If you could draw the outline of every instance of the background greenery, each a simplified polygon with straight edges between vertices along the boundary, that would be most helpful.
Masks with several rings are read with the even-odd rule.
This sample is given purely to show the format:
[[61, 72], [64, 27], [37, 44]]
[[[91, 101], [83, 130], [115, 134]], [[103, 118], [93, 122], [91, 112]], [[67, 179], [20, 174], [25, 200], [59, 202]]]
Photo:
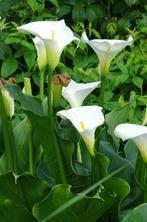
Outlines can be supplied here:
[[[6, 78], [10, 77], [15, 77], [18, 83], [22, 82], [24, 77], [32, 77], [34, 86], [34, 93], [36, 93], [39, 78], [36, 60], [36, 54], [34, 46], [29, 36], [24, 35], [17, 32], [16, 27], [32, 21], [43, 20], [56, 20], [65, 19], [66, 24], [70, 26], [75, 33], [80, 37], [83, 31], [86, 31], [89, 38], [102, 38], [127, 39], [130, 34], [135, 39], [131, 48], [120, 53], [112, 63], [109, 76], [107, 82], [105, 97], [105, 107], [108, 111], [118, 106], [122, 105], [136, 95], [143, 95], [146, 93], [147, 81], [147, 62], [146, 58], [147, 54], [147, 41], [146, 37], [147, 33], [147, 5], [145, 0], [140, 1], [132, 0], [103, 0], [89, 0], [85, 1], [75, 0], [70, 1], [44, 0], [27, 0], [23, 1], [15, 0], [1, 0], [0, 5], [0, 14], [1, 18], [0, 23], [0, 46], [1, 52], [0, 56], [1, 72], [1, 77]], [[67, 47], [62, 55], [62, 59], [55, 72], [60, 73], [67, 73], [77, 82], [83, 81], [84, 82], [96, 81], [100, 78], [97, 74], [97, 67], [98, 61], [97, 57], [89, 47], [81, 42], [75, 51], [76, 46], [72, 43]], [[140, 120], [142, 117], [139, 111], [136, 118]], [[91, 102], [95, 102], [96, 97], [91, 97]], [[138, 109], [142, 109], [139, 101], [139, 105]]]

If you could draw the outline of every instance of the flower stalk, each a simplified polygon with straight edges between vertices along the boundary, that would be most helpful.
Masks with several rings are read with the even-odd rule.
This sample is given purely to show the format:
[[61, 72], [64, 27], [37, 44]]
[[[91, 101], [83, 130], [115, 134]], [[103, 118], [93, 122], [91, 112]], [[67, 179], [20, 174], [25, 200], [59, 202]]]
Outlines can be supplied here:
[[45, 72], [44, 74], [44, 70], [43, 68], [40, 72], [40, 84], [39, 82], [40, 86], [39, 84], [40, 90], [40, 98], [43, 99], [44, 95], [44, 78]]
[[147, 203], [147, 164], [145, 164], [144, 178], [144, 202]]
[[106, 80], [106, 76], [101, 76], [101, 84], [100, 91], [99, 102], [100, 106], [102, 106], [103, 108], [104, 102], [104, 98], [105, 90]]
[[65, 184], [67, 183], [66, 180], [64, 169], [62, 158], [58, 142], [56, 135], [55, 129], [54, 126], [53, 112], [52, 105], [52, 85], [51, 87], [52, 81], [52, 71], [49, 67], [48, 78], [48, 117], [50, 129], [50, 136], [52, 139], [52, 145], [54, 150], [55, 148], [56, 155], [58, 162], [58, 166], [60, 174], [61, 180], [62, 183]]
[[142, 125], [146, 125], [147, 123], [147, 104], [146, 106], [145, 113]]
[[[29, 120], [30, 128], [30, 132], [28, 140], [29, 156], [29, 173], [32, 175], [34, 175], [35, 171], [34, 173], [34, 164], [33, 151], [34, 153], [33, 148], [32, 133], [32, 127], [30, 122]], [[30, 78], [24, 78], [24, 83], [25, 93], [26, 95], [30, 95], [31, 97], [32, 93], [32, 89], [31, 85]]]

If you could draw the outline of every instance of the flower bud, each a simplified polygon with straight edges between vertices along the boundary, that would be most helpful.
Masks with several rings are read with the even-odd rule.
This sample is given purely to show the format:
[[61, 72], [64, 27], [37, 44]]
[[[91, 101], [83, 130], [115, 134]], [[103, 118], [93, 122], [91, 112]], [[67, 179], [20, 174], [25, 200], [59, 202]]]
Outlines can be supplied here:
[[115, 35], [117, 31], [117, 27], [115, 23], [113, 22], [112, 22], [108, 24], [106, 28], [106, 30], [108, 34], [108, 36], [112, 37], [111, 38]]
[[62, 92], [62, 88], [63, 86], [67, 86], [68, 85], [70, 81], [70, 77], [66, 74], [57, 74], [53, 76], [52, 81], [52, 86], [53, 102], [53, 107], [56, 107], [60, 106]]
[[3, 100], [5, 108], [6, 114], [10, 119], [13, 117], [14, 113], [14, 100], [10, 95], [8, 91], [3, 88], [1, 88], [1, 91], [3, 96]]

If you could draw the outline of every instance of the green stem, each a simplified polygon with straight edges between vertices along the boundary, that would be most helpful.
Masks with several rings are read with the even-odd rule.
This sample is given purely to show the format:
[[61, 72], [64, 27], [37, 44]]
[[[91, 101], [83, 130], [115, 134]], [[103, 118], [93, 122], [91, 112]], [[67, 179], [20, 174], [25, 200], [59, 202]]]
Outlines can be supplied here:
[[96, 157], [92, 156], [91, 157], [91, 184], [92, 186], [95, 182], [95, 159], [94, 158]]
[[142, 125], [146, 125], [147, 123], [147, 105], [146, 108], [145, 113]]
[[[34, 164], [33, 153], [33, 149], [32, 134], [32, 127], [30, 122], [29, 120], [30, 129], [28, 141], [29, 155], [28, 153], [29, 157], [29, 173], [32, 175], [34, 175]], [[26, 94], [31, 96], [32, 94], [32, 90], [30, 78], [24, 78], [24, 82], [25, 92]]]
[[16, 167], [14, 159], [15, 154], [13, 148], [13, 144], [11, 142], [12, 135], [10, 135], [11, 127], [10, 128], [11, 124], [10, 121], [7, 117], [6, 114], [5, 107], [3, 99], [3, 95], [1, 89], [0, 90], [0, 114], [2, 125], [2, 133], [4, 142], [5, 156], [6, 170], [8, 171], [10, 170], [16, 172]]
[[107, 6], [108, 18], [111, 18], [111, 10], [110, 7], [111, 9], [111, 4], [112, 0], [108, 0]]
[[57, 159], [58, 161], [58, 166], [59, 170], [62, 183], [66, 184], [67, 183], [65, 175], [64, 168], [62, 160], [61, 152], [60, 151], [58, 142], [55, 131], [54, 124], [53, 116], [52, 103], [52, 93], [51, 86], [52, 74], [51, 70], [49, 70], [48, 79], [48, 115], [50, 130], [52, 141], [53, 146], [55, 150]]
[[44, 95], [44, 69], [40, 71], [40, 98], [43, 99]]
[[147, 203], [147, 164], [145, 164], [144, 178], [144, 202]]
[[80, 143], [78, 141], [77, 146], [77, 161], [80, 163], [82, 163], [82, 156], [81, 152]]
[[104, 101], [105, 87], [106, 81], [106, 77], [101, 77], [101, 81], [100, 94], [100, 98], [99, 96], [100, 101], [99, 102], [102, 107], [104, 105]]
[[29, 138], [29, 173], [32, 175], [34, 175], [34, 165], [33, 162], [34, 164], [33, 155], [33, 150], [32, 137], [32, 133], [30, 133]]

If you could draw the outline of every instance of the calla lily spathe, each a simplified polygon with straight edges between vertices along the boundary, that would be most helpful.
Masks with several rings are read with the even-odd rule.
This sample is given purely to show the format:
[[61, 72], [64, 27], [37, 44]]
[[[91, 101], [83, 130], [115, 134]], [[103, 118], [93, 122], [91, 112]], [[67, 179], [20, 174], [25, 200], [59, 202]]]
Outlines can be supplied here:
[[77, 107], [81, 106], [83, 102], [86, 97], [87, 96], [95, 89], [97, 88], [100, 83], [100, 81], [89, 83], [76, 83], [75, 81], [71, 80], [67, 87], [63, 87], [62, 90], [62, 95], [69, 103], [71, 107]]
[[119, 125], [115, 128], [114, 133], [116, 136], [120, 138], [124, 141], [129, 139], [133, 139], [133, 140], [137, 146], [145, 163], [147, 163], [147, 127], [135, 124], [124, 123]]
[[114, 57], [122, 50], [127, 46], [129, 46], [132, 44], [133, 38], [130, 36], [127, 41], [123, 40], [119, 40], [103, 39], [97, 39], [89, 40], [85, 32], [82, 35], [81, 40], [86, 43], [94, 50], [97, 55], [99, 59], [99, 67], [98, 65], [99, 72], [101, 76], [106, 76], [108, 73], [111, 62]]
[[43, 40], [38, 37], [34, 37], [36, 38], [33, 38], [33, 40], [37, 53], [37, 58], [38, 66], [40, 71], [44, 69], [46, 67], [47, 63], [47, 55], [45, 46]]
[[70, 110], [65, 110], [57, 112], [57, 115], [64, 119], [68, 119], [72, 123], [79, 133], [83, 139], [85, 143], [90, 154], [93, 156], [95, 155], [94, 147], [95, 141], [95, 131], [97, 127], [103, 124], [104, 120], [104, 116], [102, 112], [102, 107], [96, 106], [81, 106], [83, 107], [79, 107], [68, 109]]
[[27, 32], [32, 34], [40, 38], [43, 42], [46, 50], [47, 58], [47, 63], [52, 71], [57, 66], [59, 62], [60, 56], [65, 46], [72, 42], [73, 40], [77, 40], [76, 36], [75, 38], [73, 34], [73, 33], [69, 27], [65, 24], [64, 20], [59, 20], [61, 21], [38, 21], [29, 23], [21, 26], [17, 28], [19, 30], [17, 31]]

